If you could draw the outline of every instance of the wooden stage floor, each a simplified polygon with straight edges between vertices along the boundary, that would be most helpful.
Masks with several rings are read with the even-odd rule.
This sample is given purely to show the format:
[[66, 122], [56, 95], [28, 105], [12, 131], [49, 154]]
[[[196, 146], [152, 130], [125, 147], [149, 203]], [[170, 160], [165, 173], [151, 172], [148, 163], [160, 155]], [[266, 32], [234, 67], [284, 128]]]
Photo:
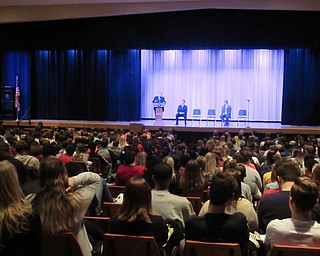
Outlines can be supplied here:
[[[102, 129], [110, 128], [111, 129], [131, 129], [136, 130], [148, 129], [152, 131], [155, 131], [162, 127], [165, 130], [172, 128], [178, 132], [182, 132], [211, 133], [215, 130], [219, 132], [229, 131], [231, 133], [238, 133], [241, 129], [248, 133], [255, 131], [259, 134], [272, 133], [276, 133], [280, 132], [284, 134], [320, 135], [320, 126], [301, 126], [281, 125], [281, 123], [255, 122], [246, 123], [245, 121], [239, 122], [239, 124], [235, 121], [231, 122], [229, 126], [221, 126], [221, 121], [209, 121], [208, 124], [206, 120], [198, 121], [188, 121], [186, 127], [180, 119], [179, 125], [175, 126], [175, 120], [163, 120], [163, 124], [155, 124], [155, 120], [145, 120], [125, 122], [99, 121], [78, 120], [31, 120], [30, 125], [28, 120], [23, 120], [19, 122], [19, 126], [23, 128], [33, 128], [41, 121], [43, 122], [45, 128], [56, 127], [86, 128], [89, 129], [95, 128]], [[4, 125], [12, 127], [18, 126], [18, 122], [13, 120], [4, 120]]]

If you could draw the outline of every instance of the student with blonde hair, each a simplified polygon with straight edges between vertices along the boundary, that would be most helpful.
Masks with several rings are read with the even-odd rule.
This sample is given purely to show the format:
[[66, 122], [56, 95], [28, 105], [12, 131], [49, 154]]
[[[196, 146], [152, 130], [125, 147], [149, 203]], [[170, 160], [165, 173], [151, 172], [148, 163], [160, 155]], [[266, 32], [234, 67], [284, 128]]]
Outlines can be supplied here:
[[0, 162], [0, 255], [13, 255], [20, 256], [18, 255], [33, 256], [40, 256], [41, 242], [41, 224], [39, 216], [32, 211], [31, 205], [26, 202], [23, 195], [14, 166], [5, 160]]
[[220, 171], [220, 170], [217, 166], [217, 157], [214, 153], [210, 152], [205, 155], [205, 164], [204, 175], [207, 180], [208, 181], [212, 180], [211, 179], [216, 173]]

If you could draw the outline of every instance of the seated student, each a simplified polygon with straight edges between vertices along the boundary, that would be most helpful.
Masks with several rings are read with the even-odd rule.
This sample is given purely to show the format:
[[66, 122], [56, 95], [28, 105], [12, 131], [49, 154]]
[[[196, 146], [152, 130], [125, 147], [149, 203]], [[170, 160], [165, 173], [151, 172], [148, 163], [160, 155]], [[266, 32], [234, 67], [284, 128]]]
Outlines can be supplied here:
[[155, 188], [151, 191], [152, 195], [152, 207], [154, 213], [161, 216], [165, 219], [171, 219], [180, 221], [183, 227], [187, 219], [194, 214], [193, 208], [191, 203], [185, 197], [181, 197], [170, 193], [169, 191], [169, 187], [172, 180], [172, 169], [170, 165], [164, 162], [162, 162], [157, 164], [154, 168], [153, 173], [153, 179], [155, 183]]
[[22, 255], [27, 256], [40, 256], [41, 254], [40, 250], [41, 246], [41, 226], [40, 217], [32, 211], [31, 205], [26, 202], [21, 189], [20, 188], [16, 171], [12, 164], [5, 160], [0, 162], [0, 238], [0, 255], [14, 256], [18, 256]]
[[[252, 232], [257, 231], [259, 230], [257, 213], [256, 212], [251, 201], [248, 200], [241, 195], [242, 187], [241, 176], [241, 172], [237, 169], [227, 168], [229, 169], [224, 170], [224, 172], [226, 172], [232, 175], [236, 179], [238, 183], [238, 187], [233, 197], [233, 201], [228, 205], [227, 205], [225, 209], [225, 213], [229, 214], [233, 214], [234, 213], [239, 212], [243, 213], [246, 217], [248, 223], [249, 231]], [[202, 216], [206, 214], [208, 210], [210, 202], [209, 200], [205, 202], [200, 211], [198, 215], [198, 216]]]
[[320, 246], [320, 224], [311, 219], [312, 214], [312, 210], [317, 201], [319, 190], [315, 182], [306, 177], [299, 177], [292, 187], [289, 202], [290, 209], [292, 213], [291, 218], [283, 219], [281, 220], [277, 219], [270, 222], [267, 227], [265, 239], [265, 243], [267, 250], [270, 250], [274, 244], [309, 246]]
[[120, 186], [124, 186], [128, 180], [132, 177], [140, 177], [144, 175], [145, 173], [146, 168], [144, 166], [136, 165], [135, 160], [135, 152], [133, 151], [122, 151], [121, 156], [120, 154], [121, 163], [122, 163], [118, 168], [116, 172], [115, 183], [115, 185]]
[[297, 164], [287, 160], [283, 159], [279, 166], [276, 170], [277, 181], [279, 185], [280, 191], [273, 193], [264, 195], [261, 199], [258, 206], [258, 216], [260, 231], [265, 234], [266, 227], [271, 220], [278, 219], [283, 219], [291, 217], [291, 212], [289, 207], [289, 203], [290, 191], [293, 184], [295, 180], [299, 177], [300, 173], [300, 169]]
[[71, 162], [73, 162], [74, 161], [72, 157], [74, 153], [76, 150], [76, 145], [75, 147], [74, 143], [69, 143], [66, 147], [66, 153], [61, 154], [59, 158], [60, 161], [64, 164]]
[[33, 209], [40, 215], [42, 226], [42, 231], [51, 234], [55, 234], [60, 232], [73, 231], [79, 243], [83, 256], [91, 256], [92, 246], [89, 241], [86, 229], [83, 223], [83, 219], [88, 208], [91, 203], [99, 184], [100, 179], [100, 175], [90, 172], [84, 172], [74, 177], [69, 178], [66, 169], [60, 160], [51, 156], [43, 158], [40, 165], [40, 190], [35, 196], [32, 202]]
[[235, 178], [231, 175], [227, 173], [219, 173], [212, 177], [210, 192], [210, 202], [208, 212], [203, 216], [190, 218], [186, 223], [186, 240], [193, 240], [207, 242], [225, 242], [238, 243], [243, 251], [244, 252], [249, 240], [249, 234], [247, 220], [244, 214], [238, 212], [230, 215], [225, 213], [225, 208], [233, 201], [233, 197], [237, 190], [238, 184]]
[[205, 179], [199, 165], [197, 161], [193, 159], [190, 159], [185, 166], [185, 170], [183, 174], [182, 174], [180, 178], [179, 185], [180, 189], [182, 189], [182, 193], [180, 193], [184, 196], [202, 196], [203, 190], [207, 188], [208, 187], [208, 183]]
[[111, 220], [108, 226], [108, 233], [147, 236], [154, 236], [160, 248], [166, 243], [168, 234], [168, 229], [162, 217], [154, 215], [152, 215], [151, 196], [151, 189], [148, 183], [141, 177], [133, 177], [127, 181], [124, 193], [124, 200], [119, 215], [111, 219]]

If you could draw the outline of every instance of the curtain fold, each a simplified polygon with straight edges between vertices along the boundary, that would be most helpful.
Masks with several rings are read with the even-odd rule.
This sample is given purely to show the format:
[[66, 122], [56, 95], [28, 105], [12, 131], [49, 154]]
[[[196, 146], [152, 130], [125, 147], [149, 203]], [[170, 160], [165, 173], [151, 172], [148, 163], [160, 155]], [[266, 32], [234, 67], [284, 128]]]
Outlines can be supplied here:
[[[18, 119], [24, 119], [28, 120], [32, 111], [30, 100], [31, 75], [32, 61], [32, 51], [5, 51], [1, 53], [1, 86], [11, 86], [15, 92], [16, 85], [19, 85], [20, 95], [19, 99], [20, 105], [20, 111], [18, 114]], [[13, 120], [17, 118], [16, 114], [16, 110], [14, 107], [13, 112], [15, 112]], [[13, 94], [13, 101], [14, 99], [14, 92]]]
[[137, 107], [140, 97], [140, 64], [140, 56], [139, 51], [135, 50], [58, 50], [35, 51], [35, 85], [33, 89], [34, 101], [36, 112], [34, 113], [37, 118], [56, 119], [87, 120], [108, 120], [115, 121], [136, 120], [140, 120], [140, 108]]
[[320, 49], [289, 49], [291, 50], [286, 50], [283, 93], [283, 110], [282, 114], [283, 118], [282, 123], [289, 125], [320, 125], [320, 117], [319, 113], [320, 107]]

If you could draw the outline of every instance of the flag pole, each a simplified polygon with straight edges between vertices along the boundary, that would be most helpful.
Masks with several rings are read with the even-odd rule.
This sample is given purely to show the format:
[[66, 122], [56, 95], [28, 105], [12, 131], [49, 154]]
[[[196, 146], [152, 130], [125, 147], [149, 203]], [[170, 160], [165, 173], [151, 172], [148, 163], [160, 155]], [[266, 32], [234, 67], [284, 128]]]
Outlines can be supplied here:
[[16, 76], [16, 80], [15, 93], [15, 99], [16, 115], [16, 120], [18, 123], [19, 119], [20, 103], [19, 101], [20, 95], [20, 91], [18, 85], [18, 76]]

